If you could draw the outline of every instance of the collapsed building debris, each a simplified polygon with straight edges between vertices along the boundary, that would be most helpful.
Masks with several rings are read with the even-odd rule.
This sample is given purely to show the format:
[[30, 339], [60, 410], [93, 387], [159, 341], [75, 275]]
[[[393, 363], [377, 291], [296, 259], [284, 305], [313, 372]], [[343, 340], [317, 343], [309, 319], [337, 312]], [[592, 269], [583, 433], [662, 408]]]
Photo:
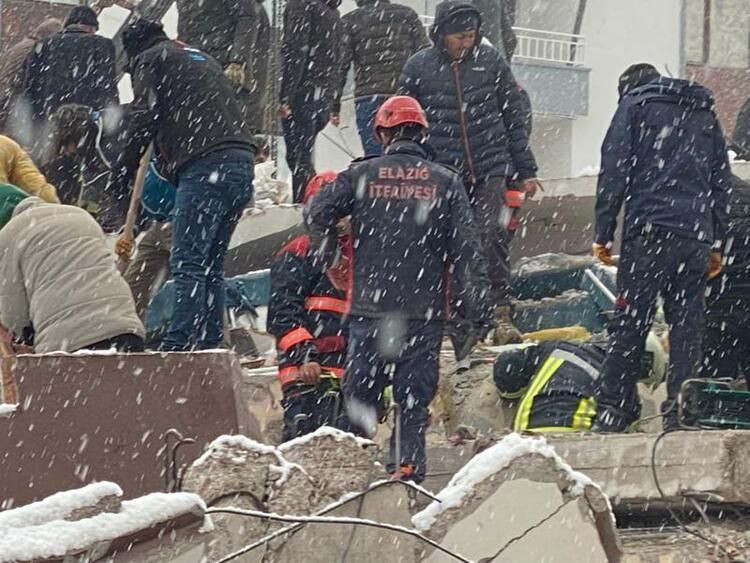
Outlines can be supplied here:
[[[123, 562], [198, 563], [202, 561], [275, 562], [302, 561], [316, 563], [381, 559], [409, 563], [425, 561], [470, 561], [480, 552], [485, 557], [502, 550], [496, 561], [520, 561], [518, 553], [537, 553], [541, 562], [576, 547], [592, 554], [591, 561], [617, 561], [618, 551], [613, 519], [605, 496], [588, 478], [570, 469], [544, 440], [511, 435], [479, 455], [454, 477], [448, 487], [436, 496], [411, 484], [383, 479], [374, 443], [329, 428], [325, 428], [277, 449], [238, 435], [218, 437], [184, 475], [185, 493], [156, 493], [130, 501], [120, 501], [122, 490], [112, 483], [100, 483], [58, 494], [35, 504], [0, 513], [0, 561], [32, 561], [34, 557], [61, 562], [64, 556]], [[45, 529], [70, 537], [55, 545], [40, 541], [22, 557], [10, 538], [44, 537]], [[540, 546], [532, 530], [539, 519], [544, 520], [544, 531], [559, 530], [561, 539]], [[512, 538], [526, 527], [530, 528], [521, 538]]]

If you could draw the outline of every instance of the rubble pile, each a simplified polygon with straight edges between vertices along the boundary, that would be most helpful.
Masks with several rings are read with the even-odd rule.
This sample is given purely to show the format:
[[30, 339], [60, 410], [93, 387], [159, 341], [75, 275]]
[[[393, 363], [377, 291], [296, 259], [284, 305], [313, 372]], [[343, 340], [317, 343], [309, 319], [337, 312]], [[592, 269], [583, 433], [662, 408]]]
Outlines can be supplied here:
[[[235, 555], [234, 561], [249, 563], [359, 561], [384, 560], [405, 563], [454, 561], [456, 555], [471, 561], [498, 554], [494, 561], [532, 560], [577, 561], [617, 561], [620, 554], [608, 501], [595, 484], [563, 462], [544, 440], [511, 434], [478, 455], [454, 476], [448, 486], [436, 496], [410, 483], [385, 480], [375, 444], [327, 427], [276, 449], [243, 436], [223, 436], [215, 440], [185, 474], [182, 493], [156, 493], [121, 503], [122, 491], [113, 483], [101, 483], [59, 494], [32, 505], [0, 513], [0, 562], [31, 561], [36, 557], [51, 561], [75, 560], [158, 563], [201, 563]], [[49, 528], [66, 541], [31, 552], [33, 556], [20, 560], [18, 549], [13, 551], [13, 538], [43, 537], [43, 529]], [[538, 542], [539, 534], [552, 535], [555, 541]], [[566, 554], [577, 553], [577, 560]]]

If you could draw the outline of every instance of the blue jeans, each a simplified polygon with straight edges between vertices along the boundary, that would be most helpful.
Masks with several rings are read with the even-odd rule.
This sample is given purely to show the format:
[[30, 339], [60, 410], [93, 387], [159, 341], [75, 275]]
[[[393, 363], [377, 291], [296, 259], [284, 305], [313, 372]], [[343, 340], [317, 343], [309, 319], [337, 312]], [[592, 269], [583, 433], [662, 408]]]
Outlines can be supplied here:
[[363, 96], [355, 99], [355, 109], [357, 125], [365, 156], [381, 156], [383, 150], [382, 146], [375, 137], [373, 127], [375, 115], [380, 107], [388, 98], [389, 96], [375, 95], [373, 96]]
[[363, 426], [363, 420], [356, 411], [376, 413], [381, 404], [384, 389], [392, 382], [393, 398], [401, 410], [400, 460], [395, 460], [395, 435], [391, 435], [389, 471], [397, 464], [414, 466], [413, 480], [420, 482], [425, 478], [426, 468], [425, 433], [429, 416], [429, 405], [438, 390], [439, 353], [443, 335], [443, 323], [439, 321], [408, 321], [389, 323], [383, 319], [355, 318], [350, 319], [346, 370], [342, 389], [347, 413], [339, 425], [342, 429], [364, 435], [368, 435], [368, 429]]
[[174, 312], [160, 349], [177, 351], [216, 348], [223, 340], [223, 323], [225, 296], [224, 287], [224, 261], [230, 240], [244, 208], [252, 197], [254, 172], [252, 152], [240, 149], [225, 149], [210, 154], [184, 166], [178, 173], [176, 199], [174, 211], [172, 248], [170, 262], [175, 288]]

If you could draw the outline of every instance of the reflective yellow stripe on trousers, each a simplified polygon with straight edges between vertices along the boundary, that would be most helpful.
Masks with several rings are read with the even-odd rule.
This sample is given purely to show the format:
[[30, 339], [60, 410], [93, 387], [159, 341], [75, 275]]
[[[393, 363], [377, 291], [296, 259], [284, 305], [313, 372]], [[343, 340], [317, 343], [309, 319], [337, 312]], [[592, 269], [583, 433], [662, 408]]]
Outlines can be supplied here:
[[558, 358], [548, 357], [540, 369], [534, 377], [528, 391], [521, 402], [517, 411], [514, 423], [514, 430], [518, 432], [527, 429], [531, 410], [533, 403], [535, 397], [547, 383], [557, 369], [563, 364], [565, 360]]

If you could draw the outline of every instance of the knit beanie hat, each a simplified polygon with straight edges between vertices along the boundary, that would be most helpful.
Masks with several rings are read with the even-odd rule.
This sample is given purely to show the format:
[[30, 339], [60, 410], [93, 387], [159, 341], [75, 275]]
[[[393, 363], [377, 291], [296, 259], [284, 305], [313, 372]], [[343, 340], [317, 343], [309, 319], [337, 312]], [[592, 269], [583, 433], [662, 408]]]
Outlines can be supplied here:
[[122, 36], [123, 47], [131, 60], [147, 49], [159, 42], [168, 39], [162, 24], [145, 19], [139, 19], [134, 22], [125, 29]]
[[446, 35], [465, 32], [475, 31], [479, 30], [480, 22], [479, 18], [476, 14], [469, 11], [462, 11], [450, 15], [448, 19], [442, 24], [440, 30], [442, 34]]
[[73, 8], [68, 15], [65, 21], [65, 27], [76, 24], [91, 26], [99, 30], [99, 24], [96, 12], [91, 7], [80, 5]]
[[30, 196], [20, 189], [10, 184], [4, 184], [0, 183], [0, 228], [1, 230], [11, 219], [16, 206], [23, 200]]

